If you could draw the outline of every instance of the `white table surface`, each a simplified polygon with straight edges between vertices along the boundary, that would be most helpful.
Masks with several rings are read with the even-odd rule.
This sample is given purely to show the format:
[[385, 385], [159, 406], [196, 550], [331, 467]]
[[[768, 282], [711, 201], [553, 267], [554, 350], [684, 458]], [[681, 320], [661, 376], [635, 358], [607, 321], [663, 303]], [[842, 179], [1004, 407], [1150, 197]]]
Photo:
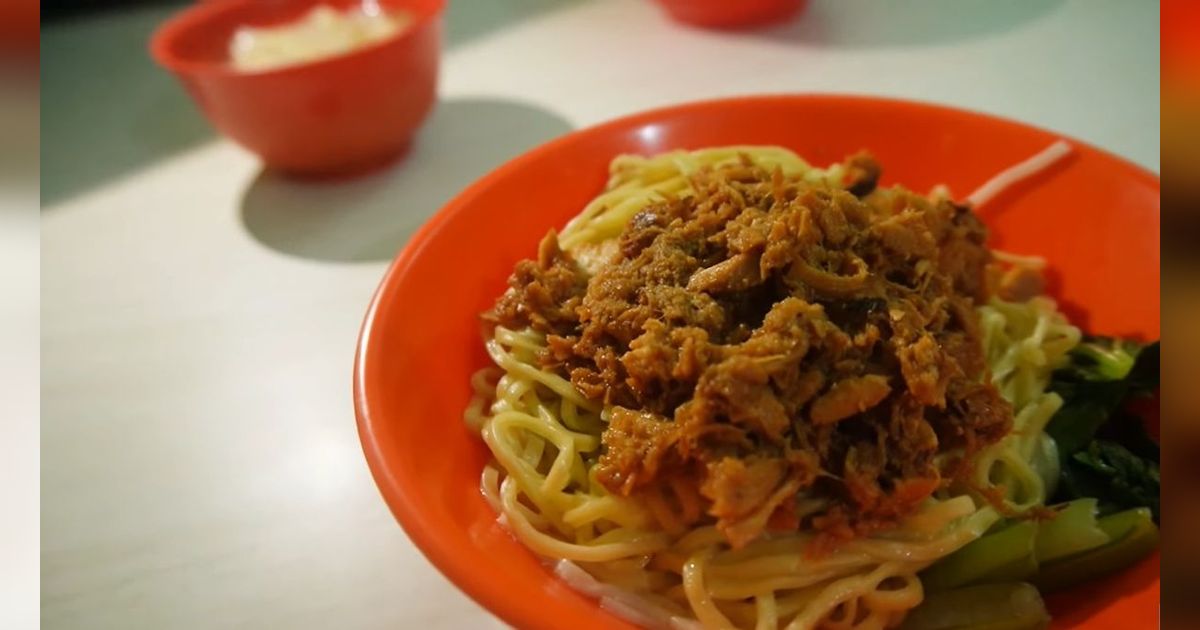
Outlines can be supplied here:
[[1157, 171], [1159, 151], [1158, 4], [1132, 0], [876, 2], [816, 0], [798, 23], [764, 33], [733, 35], [692, 30], [670, 23], [644, 0], [541, 1], [457, 0], [442, 68], [441, 104], [405, 163], [371, 177], [335, 186], [298, 185], [263, 173], [254, 156], [210, 134], [176, 88], [144, 60], [143, 37], [167, 11], [154, 8], [51, 25], [43, 34], [42, 619], [46, 628], [488, 628], [502, 625], [445, 580], [410, 543], [380, 500], [361, 455], [352, 414], [350, 372], [359, 320], [391, 256], [421, 222], [468, 182], [526, 148], [569, 130], [640, 109], [700, 98], [756, 92], [809, 91], [869, 93], [936, 101], [1013, 117], [1079, 137]]

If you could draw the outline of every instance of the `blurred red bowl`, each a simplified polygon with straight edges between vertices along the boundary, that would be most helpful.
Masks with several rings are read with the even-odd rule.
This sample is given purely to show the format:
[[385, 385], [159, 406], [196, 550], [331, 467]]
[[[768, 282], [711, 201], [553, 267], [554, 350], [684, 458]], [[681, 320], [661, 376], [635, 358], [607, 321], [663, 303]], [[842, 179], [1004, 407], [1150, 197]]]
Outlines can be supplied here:
[[672, 18], [681, 22], [707, 28], [739, 28], [763, 25], [781, 21], [793, 16], [803, 8], [807, 0], [656, 0]]
[[241, 26], [272, 26], [297, 20], [322, 3], [343, 10], [359, 5], [362, 0], [210, 0], [190, 7], [163, 24], [152, 37], [150, 51], [156, 62], [176, 75], [215, 128], [260, 156], [268, 166], [298, 175], [330, 176], [356, 173], [393, 159], [403, 151], [435, 102], [444, 0], [377, 0], [386, 11], [406, 11], [414, 19], [399, 35], [345, 54], [272, 70], [251, 72], [237, 71], [230, 63], [228, 50], [231, 37]]

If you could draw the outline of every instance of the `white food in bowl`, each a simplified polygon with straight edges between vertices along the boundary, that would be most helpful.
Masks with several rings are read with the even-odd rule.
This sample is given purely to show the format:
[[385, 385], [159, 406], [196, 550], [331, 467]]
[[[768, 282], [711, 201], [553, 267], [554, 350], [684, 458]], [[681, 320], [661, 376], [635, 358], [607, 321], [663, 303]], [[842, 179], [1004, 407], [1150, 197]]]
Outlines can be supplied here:
[[374, 2], [367, 2], [348, 10], [340, 11], [327, 5], [317, 6], [296, 21], [276, 26], [239, 28], [230, 41], [230, 59], [235, 70], [251, 72], [275, 69], [344, 54], [397, 35], [411, 23], [412, 16], [404, 12], [386, 12]]

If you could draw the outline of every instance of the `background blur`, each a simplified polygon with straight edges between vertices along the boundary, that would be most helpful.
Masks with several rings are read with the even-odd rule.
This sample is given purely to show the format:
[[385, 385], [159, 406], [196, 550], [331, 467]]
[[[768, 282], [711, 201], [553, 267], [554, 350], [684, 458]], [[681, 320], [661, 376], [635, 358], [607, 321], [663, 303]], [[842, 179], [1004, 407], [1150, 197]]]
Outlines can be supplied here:
[[108, 10], [118, 10], [138, 5], [155, 4], [171, 4], [170, 0], [165, 1], [161, 0], [42, 0], [41, 6], [42, 21], [47, 22], [67, 16], [84, 13]]
[[1200, 579], [1200, 539], [1192, 534], [1200, 525], [1200, 388], [1195, 387], [1192, 359], [1200, 349], [1200, 257], [1200, 165], [1200, 3], [1183, 0], [1168, 0], [1162, 6], [1162, 117], [1163, 221], [1163, 327], [1171, 339], [1163, 356], [1163, 475], [1168, 478], [1163, 499], [1173, 521], [1163, 532], [1163, 609], [1163, 627], [1172, 629], [1193, 628], [1200, 625], [1200, 604], [1195, 595]]
[[39, 464], [39, 299], [38, 196], [39, 160], [38, 8], [36, 0], [8, 0], [0, 4], [0, 292], [0, 466], [0, 499], [3, 503], [0, 519], [0, 628], [35, 628], [38, 620]]

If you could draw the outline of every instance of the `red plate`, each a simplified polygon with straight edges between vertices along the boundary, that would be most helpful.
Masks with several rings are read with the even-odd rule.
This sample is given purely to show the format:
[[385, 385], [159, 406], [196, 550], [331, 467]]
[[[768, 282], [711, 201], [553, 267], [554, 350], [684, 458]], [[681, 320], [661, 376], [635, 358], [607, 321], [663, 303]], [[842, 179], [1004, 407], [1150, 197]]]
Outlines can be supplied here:
[[[463, 425], [462, 414], [470, 396], [469, 375], [486, 364], [477, 316], [499, 295], [516, 260], [534, 255], [537, 242], [551, 227], [560, 227], [605, 185], [608, 161], [621, 152], [647, 153], [730, 144], [776, 144], [792, 148], [812, 163], [823, 166], [865, 147], [884, 164], [884, 184], [901, 183], [920, 192], [942, 182], [961, 198], [998, 171], [1043, 149], [1060, 135], [999, 118], [937, 106], [882, 99], [823, 95], [754, 97], [697, 103], [651, 111], [572, 133], [513, 160], [469, 187], [440, 211], [412, 238], [386, 275], [367, 313], [360, 340], [354, 378], [355, 403], [365, 455], [383, 496], [405, 530], [431, 561], [463, 590], [505, 620], [521, 628], [630, 628], [554, 578], [523, 546], [501, 529], [479, 491], [479, 474], [488, 454], [482, 442]], [[993, 231], [994, 244], [1009, 251], [1047, 256], [1056, 274], [1052, 289], [1074, 318], [1090, 332], [1159, 337], [1159, 180], [1155, 175], [1081, 142], [1072, 157], [999, 197], [982, 213]], [[1133, 570], [1087, 587], [1087, 596], [1051, 598], [1058, 627], [1149, 628], [1158, 626], [1159, 566], [1157, 554]]]

